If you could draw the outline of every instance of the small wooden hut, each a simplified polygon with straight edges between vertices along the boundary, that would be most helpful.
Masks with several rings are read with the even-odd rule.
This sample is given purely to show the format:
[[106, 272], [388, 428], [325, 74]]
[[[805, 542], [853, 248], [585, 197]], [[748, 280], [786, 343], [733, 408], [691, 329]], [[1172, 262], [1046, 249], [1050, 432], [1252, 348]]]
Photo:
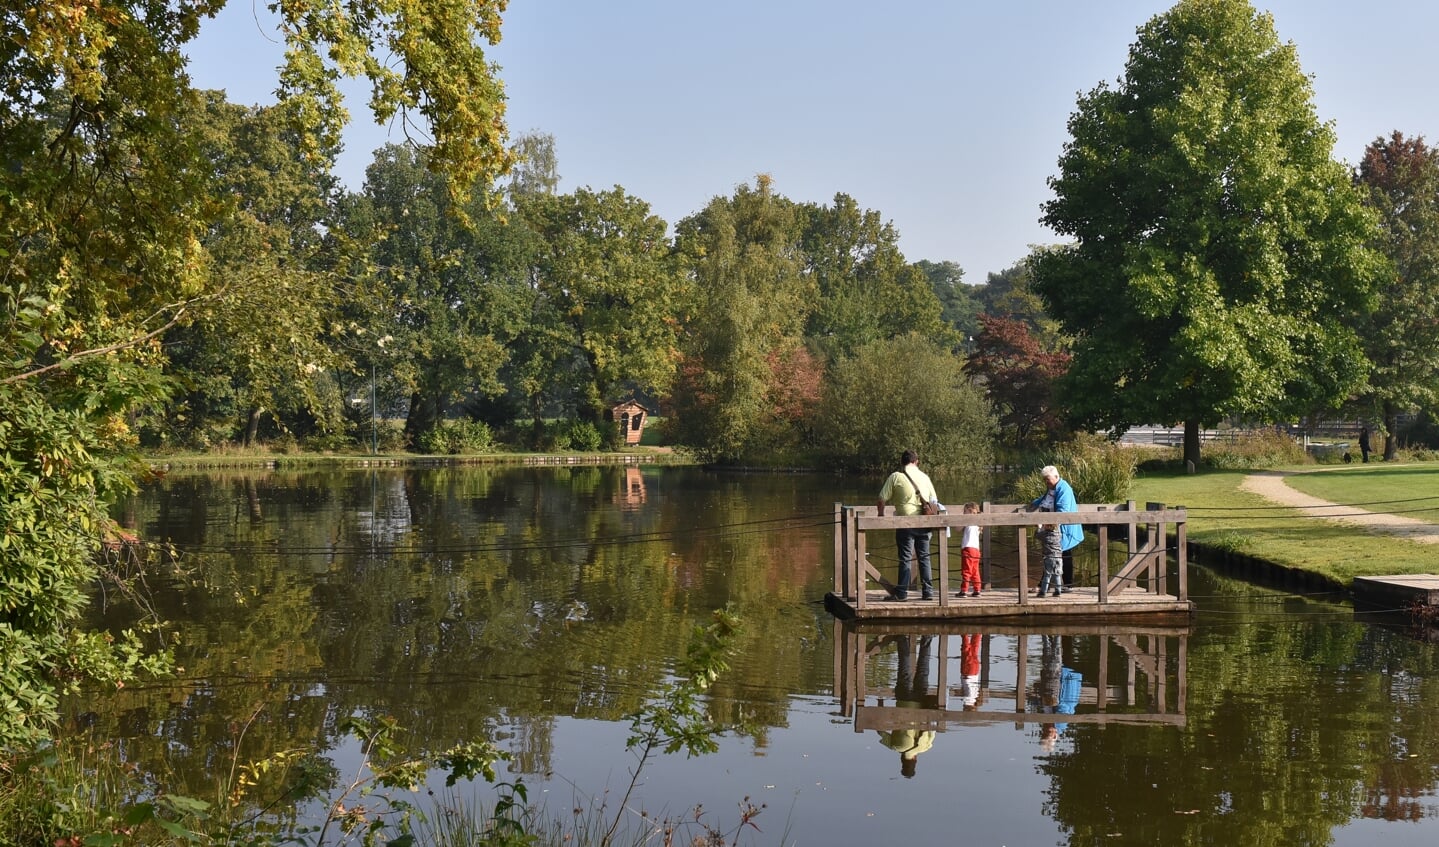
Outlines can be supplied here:
[[610, 410], [610, 417], [618, 426], [622, 441], [625, 445], [636, 445], [640, 443], [645, 423], [651, 412], [632, 398], [618, 404]]

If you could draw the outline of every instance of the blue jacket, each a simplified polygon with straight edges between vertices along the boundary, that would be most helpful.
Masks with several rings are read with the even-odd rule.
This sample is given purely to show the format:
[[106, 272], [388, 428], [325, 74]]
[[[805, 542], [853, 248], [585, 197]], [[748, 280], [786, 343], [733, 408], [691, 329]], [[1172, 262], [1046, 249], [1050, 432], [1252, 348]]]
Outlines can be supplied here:
[[[1077, 501], [1069, 483], [1061, 478], [1056, 484], [1053, 490], [1032, 502], [1033, 506], [1051, 508], [1055, 512], [1077, 512]], [[1083, 530], [1081, 524], [1061, 524], [1061, 549], [1068, 550], [1080, 544], [1083, 539]]]

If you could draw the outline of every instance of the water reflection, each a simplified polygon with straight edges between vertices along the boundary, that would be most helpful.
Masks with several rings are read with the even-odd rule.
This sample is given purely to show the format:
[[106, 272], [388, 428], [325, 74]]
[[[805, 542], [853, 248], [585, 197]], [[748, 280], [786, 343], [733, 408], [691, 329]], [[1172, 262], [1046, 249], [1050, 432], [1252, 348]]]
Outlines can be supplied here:
[[[832, 503], [872, 500], [878, 481], [818, 475], [714, 475], [693, 468], [563, 467], [173, 474], [124, 506], [119, 516], [146, 538], [186, 549], [186, 579], [152, 581], [154, 606], [180, 633], [178, 679], [78, 697], [66, 703], [72, 729], [104, 742], [177, 793], [213, 797], [216, 775], [288, 750], [315, 750], [318, 770], [348, 754], [336, 726], [348, 714], [390, 714], [408, 729], [407, 745], [432, 751], [478, 735], [516, 754], [509, 771], [565, 809], [577, 786], [598, 793], [627, 777], [626, 718], [669, 678], [692, 627], [717, 607], [733, 602], [746, 622], [731, 669], [717, 680], [705, 705], [714, 719], [747, 728], [729, 735], [715, 756], [652, 762], [639, 800], [648, 810], [731, 809], [742, 796], [764, 801], [774, 810], [758, 842], [851, 844], [964, 840], [1000, 844], [1304, 844], [1435, 843], [1439, 738], [1439, 649], [1355, 620], [1347, 603], [1265, 589], [1197, 567], [1190, 591], [1200, 608], [1191, 628], [894, 625], [836, 623], [816, 602], [833, 584]], [[135, 611], [113, 598], [97, 610], [97, 623], [118, 628], [132, 623]], [[257, 808], [282, 794], [277, 786], [260, 787]]]
[[936, 744], [936, 735], [969, 725], [1011, 723], [1018, 729], [1033, 728], [1041, 747], [1049, 751], [1072, 724], [1106, 725], [1116, 723], [1185, 726], [1189, 627], [988, 626], [983, 629], [869, 622], [835, 622], [835, 670], [841, 715], [852, 719], [854, 732], [876, 731], [885, 746], [900, 752], [903, 776], [914, 776], [916, 757]]

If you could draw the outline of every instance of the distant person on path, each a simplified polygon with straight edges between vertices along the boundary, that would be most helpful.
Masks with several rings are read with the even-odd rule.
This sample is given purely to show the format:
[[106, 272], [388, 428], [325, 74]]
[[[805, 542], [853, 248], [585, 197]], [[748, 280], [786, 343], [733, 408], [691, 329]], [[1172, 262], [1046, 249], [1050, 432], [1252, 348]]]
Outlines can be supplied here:
[[[879, 516], [884, 517], [886, 505], [893, 505], [895, 516], [921, 515], [923, 503], [939, 502], [931, 479], [917, 467], [917, 453], [911, 449], [902, 453], [900, 468], [887, 478], [881, 490], [877, 503]], [[897, 529], [896, 542], [899, 561], [898, 582], [890, 592], [893, 599], [907, 600], [911, 577], [911, 560], [917, 557], [923, 600], [932, 600], [934, 596], [931, 571], [930, 529]]]
[[[913, 652], [910, 634], [895, 636], [898, 646], [898, 676], [895, 689], [895, 704], [901, 708], [933, 708], [937, 706], [937, 698], [929, 696], [928, 685], [930, 658], [933, 636], [920, 636], [917, 663]], [[915, 775], [918, 755], [930, 749], [934, 739], [934, 731], [910, 728], [892, 730], [880, 733], [881, 744], [900, 753], [901, 773], [907, 779]]]
[[[1056, 467], [1050, 464], [1041, 470], [1041, 475], [1048, 487], [1047, 493], [1032, 502], [1031, 510], [1059, 512], [1077, 512], [1077, 501], [1070, 485], [1062, 479]], [[1083, 540], [1083, 530], [1081, 524], [1060, 524], [1062, 560], [1062, 590], [1068, 592], [1074, 586], [1074, 574], [1073, 551]]]
[[1368, 427], [1364, 427], [1360, 429], [1359, 440], [1359, 447], [1361, 454], [1362, 463], [1368, 463], [1371, 450], [1370, 439], [1370, 433]]
[[[980, 528], [976, 525], [966, 525], [963, 530], [961, 548], [961, 580], [959, 596], [963, 596], [968, 592], [970, 597], [980, 597], [982, 588], [980, 570], [981, 561]], [[963, 514], [979, 514], [978, 503], [968, 502], [963, 507]]]

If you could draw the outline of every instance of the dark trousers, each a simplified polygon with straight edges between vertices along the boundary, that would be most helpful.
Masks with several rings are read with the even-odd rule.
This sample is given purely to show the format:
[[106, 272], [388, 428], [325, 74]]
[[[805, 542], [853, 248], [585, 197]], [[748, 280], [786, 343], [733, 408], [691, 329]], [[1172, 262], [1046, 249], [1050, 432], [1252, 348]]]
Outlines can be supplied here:
[[1062, 584], [1066, 587], [1072, 587], [1074, 584], [1074, 550], [1073, 548], [1062, 551]]
[[929, 694], [929, 669], [932, 646], [932, 636], [919, 636], [919, 646], [917, 663], [913, 651], [912, 636], [904, 635], [898, 637], [898, 675], [895, 693], [897, 700], [924, 704]]
[[912, 577], [911, 562], [914, 557], [918, 559], [922, 594], [926, 597], [932, 596], [933, 592], [930, 551], [930, 541], [931, 529], [898, 529], [896, 535], [899, 569], [896, 596], [902, 599], [906, 596]]

